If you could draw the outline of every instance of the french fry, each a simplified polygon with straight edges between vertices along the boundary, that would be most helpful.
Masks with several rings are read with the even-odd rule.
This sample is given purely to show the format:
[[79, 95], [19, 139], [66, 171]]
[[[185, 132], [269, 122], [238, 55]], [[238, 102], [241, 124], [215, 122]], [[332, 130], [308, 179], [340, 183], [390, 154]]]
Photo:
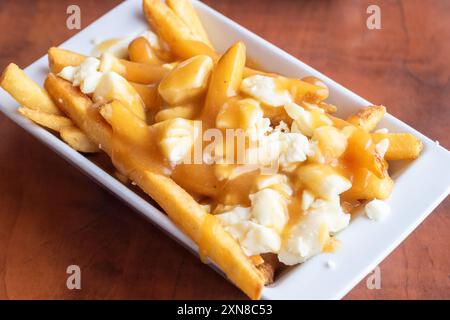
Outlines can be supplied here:
[[129, 44], [128, 51], [130, 60], [133, 62], [152, 65], [160, 65], [164, 63], [158, 58], [156, 53], [153, 49], [150, 44], [145, 37], [138, 37]]
[[154, 110], [160, 107], [161, 103], [161, 102], [158, 95], [158, 87], [155, 85], [147, 85], [130, 82], [141, 98], [144, 104], [147, 111], [152, 110]]
[[360, 167], [365, 168], [373, 172], [377, 177], [381, 179], [387, 176], [387, 169], [385, 161], [378, 155], [375, 149], [375, 144], [372, 140], [371, 134], [357, 127], [352, 127], [352, 131], [349, 138], [346, 151], [343, 155], [344, 159], [354, 167]]
[[306, 99], [315, 102], [319, 102], [327, 98], [329, 93], [328, 94], [328, 89], [309, 82], [297, 79], [280, 77], [279, 76], [278, 81], [285, 84], [286, 87], [290, 89], [290, 92], [295, 101], [300, 102]]
[[[175, 13], [164, 3], [158, 0], [144, 0], [143, 4], [145, 16], [146, 16], [147, 20], [154, 30], [157, 30], [162, 39], [166, 42], [177, 57], [184, 60], [199, 55], [209, 55], [215, 62], [221, 57], [215, 50], [193, 34], [191, 31]], [[252, 76], [256, 74], [267, 75], [274, 75], [270, 73], [246, 67], [244, 70], [244, 77]]]
[[320, 88], [315, 93], [318, 98], [322, 101], [328, 98], [329, 96], [329, 89], [325, 83], [321, 80], [317, 78], [312, 76], [308, 76], [301, 79], [302, 81], [313, 85]]
[[149, 128], [145, 122], [134, 115], [128, 108], [118, 101], [114, 101], [105, 105], [100, 108], [100, 113], [103, 117], [112, 127], [115, 134], [127, 139], [131, 143], [142, 148], [146, 146], [150, 146], [151, 137]]
[[158, 0], [144, 0], [143, 4], [145, 16], [153, 28], [169, 46], [177, 57], [181, 59], [186, 59], [197, 55], [204, 54], [208, 55], [217, 61], [218, 57], [218, 54], [198, 37], [194, 35], [186, 24], [164, 3]]
[[59, 48], [53, 47], [48, 50], [49, 67], [52, 72], [56, 74], [62, 71], [65, 67], [70, 66], [79, 66], [86, 58], [86, 56], [67, 50]]
[[386, 176], [380, 179], [375, 174], [368, 170], [364, 168], [355, 168], [353, 172], [352, 186], [349, 190], [342, 194], [342, 199], [349, 200], [364, 200], [381, 199], [379, 200], [387, 199], [390, 195], [392, 191], [394, 184], [393, 180], [388, 176]]
[[214, 172], [214, 166], [202, 163], [204, 164], [180, 164], [176, 166], [172, 174], [172, 179], [183, 188], [187, 190], [191, 190], [196, 194], [201, 196], [216, 197], [219, 191], [219, 182]]
[[79, 128], [97, 145], [104, 151], [109, 154], [111, 154], [111, 139], [112, 131], [110, 126], [99, 113], [98, 108], [94, 106], [92, 100], [87, 96], [83, 94], [69, 82], [62, 79], [51, 73], [48, 76], [45, 82], [45, 87], [58, 106], [75, 124]]
[[19, 107], [18, 112], [27, 118], [40, 125], [41, 126], [48, 128], [55, 131], [59, 132], [65, 127], [72, 126], [73, 124], [69, 118], [62, 116], [50, 114], [35, 110], [24, 107]]
[[167, 0], [167, 4], [174, 12], [190, 29], [193, 34], [202, 41], [212, 48], [213, 47], [205, 30], [195, 10], [189, 0]]
[[384, 158], [387, 160], [412, 160], [417, 159], [423, 149], [423, 143], [417, 138], [410, 134], [406, 133], [372, 133], [372, 137], [375, 143], [377, 143], [384, 139], [389, 139], [389, 146]]
[[208, 56], [204, 55], [200, 55], [191, 58], [177, 65], [160, 83], [158, 87], [158, 91], [160, 95], [165, 101], [171, 105], [185, 104], [197, 100], [205, 95], [208, 85], [211, 72], [214, 66], [213, 60]]
[[[120, 167], [122, 172], [126, 172], [131, 179], [157, 202], [163, 208], [174, 223], [199, 246], [202, 253], [216, 263], [228, 276], [231, 281], [253, 299], [259, 299], [265, 281], [263, 275], [253, 264], [251, 260], [245, 255], [239, 245], [223, 228], [214, 216], [209, 214], [183, 189], [172, 180], [160, 172], [158, 168], [150, 166], [142, 166], [142, 162], [146, 161], [139, 152], [129, 152], [129, 146], [121, 143], [114, 143], [115, 153], [124, 154], [124, 157], [114, 156], [115, 165]], [[113, 140], [112, 129], [102, 118], [90, 99], [71, 86], [69, 82], [50, 74], [46, 80], [45, 87], [58, 104], [83, 130], [95, 143], [102, 145], [102, 149], [111, 156]]]
[[158, 82], [171, 70], [163, 66], [159, 65], [152, 65], [133, 62], [117, 58], [110, 54], [104, 54], [101, 59], [100, 71], [113, 71], [117, 73], [122, 76], [129, 81], [144, 84], [150, 84]]
[[347, 119], [348, 122], [368, 132], [373, 131], [376, 127], [385, 114], [387, 109], [383, 106], [370, 106], [360, 110], [355, 114], [351, 116]]
[[61, 139], [74, 149], [80, 152], [87, 153], [95, 153], [99, 151], [98, 145], [94, 144], [81, 130], [74, 126], [66, 126], [61, 129], [60, 132]]
[[19, 103], [26, 108], [50, 114], [58, 115], [62, 114], [51, 99], [46, 91], [42, 88], [29, 77], [16, 64], [10, 63], [5, 69], [0, 77], [0, 86], [12, 96]]
[[[144, 84], [151, 84], [157, 82], [163, 78], [170, 70], [164, 66], [156, 65], [150, 65], [128, 61], [126, 60], [117, 58], [110, 54], [104, 54], [102, 57], [102, 66], [101, 64], [102, 71], [115, 71], [129, 81]], [[48, 54], [50, 70], [57, 75], [65, 66], [79, 66], [87, 57], [64, 49], [54, 47], [49, 50]]]
[[241, 42], [237, 42], [222, 56], [216, 65], [212, 73], [204, 107], [202, 114], [202, 119], [207, 122], [214, 123], [218, 113], [227, 99], [237, 94], [242, 78], [244, 70], [246, 58], [246, 46]]
[[155, 116], [155, 122], [161, 122], [167, 120], [176, 118], [193, 119], [196, 114], [197, 114], [199, 110], [198, 109], [195, 105], [184, 105], [182, 106], [172, 107], [159, 111]]

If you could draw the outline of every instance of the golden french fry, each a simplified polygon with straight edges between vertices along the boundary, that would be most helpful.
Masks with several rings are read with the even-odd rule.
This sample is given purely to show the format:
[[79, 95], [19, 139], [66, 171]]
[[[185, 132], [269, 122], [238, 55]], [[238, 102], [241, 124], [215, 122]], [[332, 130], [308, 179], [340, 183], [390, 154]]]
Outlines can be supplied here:
[[325, 112], [330, 113], [335, 113], [337, 111], [337, 107], [335, 105], [321, 101], [318, 105], [318, 107], [324, 110]]
[[50, 98], [47, 92], [36, 83], [29, 77], [16, 64], [10, 63], [5, 69], [0, 77], [0, 86], [12, 96], [19, 103], [26, 108], [50, 114], [61, 115], [61, 112]]
[[72, 122], [69, 118], [62, 116], [50, 114], [35, 110], [24, 107], [20, 107], [17, 111], [27, 118], [40, 125], [41, 126], [45, 127], [58, 132], [64, 127], [73, 126]]
[[110, 54], [105, 53], [101, 58], [101, 62], [100, 71], [106, 72], [107, 71], [113, 71], [117, 73], [122, 76], [129, 81], [144, 84], [150, 84], [158, 82], [171, 70], [161, 65], [152, 65], [133, 62], [117, 58]]
[[103, 150], [107, 153], [111, 155], [111, 137], [112, 133], [111, 128], [99, 113], [98, 108], [94, 106], [92, 100], [87, 96], [83, 94], [69, 82], [60, 78], [53, 74], [49, 74], [45, 82], [45, 87], [57, 104], [59, 108], [61, 108], [75, 124], [79, 128], [88, 135], [91, 140]]
[[310, 76], [302, 78], [302, 81], [305, 82], [309, 83], [317, 87], [321, 88], [321, 90], [317, 90], [316, 95], [321, 99], [319, 100], [324, 100], [328, 98], [329, 96], [329, 89], [327, 85], [321, 80], [313, 76]]
[[285, 83], [290, 90], [291, 94], [295, 101], [300, 102], [305, 99], [314, 102], [319, 102], [326, 99], [329, 94], [328, 89], [325, 85], [325, 88], [316, 84], [302, 80], [290, 78], [284, 78]]
[[[217, 63], [212, 73], [204, 106], [201, 117], [205, 126], [214, 126], [216, 117], [224, 103], [231, 97], [236, 95], [239, 88], [245, 66], [246, 56], [245, 54], [246, 50], [245, 46], [242, 42], [238, 42], [227, 51]], [[175, 168], [172, 178], [182, 186], [191, 188], [196, 193], [203, 195], [210, 195], [217, 192], [218, 182], [213, 170], [213, 166], [204, 164], [202, 165], [180, 164]], [[203, 179], [199, 180], [200, 176]]]
[[354, 167], [360, 167], [365, 168], [373, 172], [380, 179], [384, 178], [387, 174], [387, 169], [386, 164], [376, 151], [375, 144], [372, 140], [371, 134], [357, 127], [352, 127], [352, 131], [348, 140], [347, 149], [343, 156], [347, 162], [351, 164]]
[[155, 119], [154, 119], [156, 123], [176, 118], [191, 119], [193, 119], [196, 114], [197, 114], [199, 110], [198, 109], [195, 105], [182, 105], [184, 106], [171, 107], [160, 111], [155, 115]]
[[387, 199], [390, 195], [392, 191], [394, 184], [393, 180], [387, 175], [380, 179], [375, 174], [368, 170], [364, 168], [355, 168], [353, 171], [352, 185], [351, 189], [342, 194], [342, 199], [349, 200], [364, 200], [381, 199], [379, 200]]
[[386, 113], [386, 108], [383, 106], [370, 106], [360, 110], [355, 114], [351, 116], [347, 119], [348, 122], [368, 132], [374, 130], [379, 122]]
[[204, 54], [208, 55], [214, 59], [219, 58], [216, 52], [200, 39], [194, 35], [186, 24], [164, 3], [158, 0], [144, 0], [143, 4], [145, 16], [154, 30], [156, 30], [161, 37], [169, 46], [177, 57], [182, 59], [186, 59], [197, 55]]
[[142, 119], [140, 119], [119, 101], [116, 100], [100, 108], [100, 113], [103, 117], [112, 127], [115, 134], [127, 139], [131, 143], [140, 147], [151, 146], [151, 137], [149, 128], [147, 125]]
[[202, 163], [203, 164], [180, 164], [176, 166], [172, 174], [171, 178], [178, 184], [183, 188], [187, 190], [191, 190], [196, 194], [201, 196], [216, 197], [219, 191], [219, 182], [215, 174], [214, 170], [214, 166]]
[[160, 83], [158, 87], [158, 91], [162, 98], [171, 105], [176, 105], [188, 103], [203, 96], [207, 90], [209, 78], [214, 65], [213, 61], [209, 56], [203, 55], [199, 55], [184, 61], [176, 66]]
[[[200, 39], [198, 39], [178, 16], [164, 3], [158, 0], [144, 0], [144, 12], [147, 19], [152, 28], [158, 32], [161, 37], [169, 46], [174, 54], [179, 58], [184, 60], [199, 55], [208, 55], [216, 62], [221, 56], [211, 47]], [[273, 74], [253, 69], [246, 67], [244, 70], [244, 76], [246, 77], [257, 74], [266, 75], [273, 75]]]
[[241, 42], [237, 42], [222, 56], [216, 65], [212, 73], [204, 108], [202, 114], [202, 119], [207, 123], [212, 124], [214, 123], [218, 113], [223, 105], [227, 100], [229, 98], [236, 95], [241, 83], [245, 65], [246, 57], [246, 46]]
[[191, 31], [196, 37], [200, 39], [205, 43], [212, 48], [213, 47], [205, 30], [195, 10], [189, 0], [167, 0], [167, 4], [184, 23], [189, 27]]
[[86, 56], [67, 50], [55, 47], [53, 47], [48, 50], [49, 67], [52, 72], [56, 74], [62, 71], [63, 68], [69, 66], [79, 66], [86, 58]]
[[387, 160], [412, 160], [417, 159], [423, 149], [423, 144], [421, 140], [410, 134], [406, 133], [372, 133], [372, 137], [375, 143], [377, 143], [384, 139], [389, 139], [389, 146], [384, 158]]
[[95, 153], [100, 151], [97, 145], [92, 142], [81, 130], [76, 127], [72, 126], [61, 128], [60, 133], [61, 139], [64, 141], [74, 149], [80, 152], [87, 153]]
[[150, 44], [145, 37], [138, 37], [129, 44], [128, 51], [130, 60], [133, 62], [152, 65], [160, 65], [164, 63], [158, 58], [156, 53], [153, 49]]
[[141, 98], [144, 104], [147, 111], [152, 110], [154, 110], [160, 107], [161, 103], [161, 102], [158, 95], [158, 89], [157, 85], [147, 85], [130, 82]]

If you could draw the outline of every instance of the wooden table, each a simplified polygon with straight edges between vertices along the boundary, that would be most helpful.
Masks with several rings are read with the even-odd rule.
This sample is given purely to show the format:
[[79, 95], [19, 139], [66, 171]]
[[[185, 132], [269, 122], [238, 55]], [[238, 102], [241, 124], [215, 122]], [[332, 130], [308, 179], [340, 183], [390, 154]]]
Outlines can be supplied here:
[[[244, 295], [179, 245], [45, 147], [0, 114], [0, 298], [79, 299], [244, 299]], [[420, 0], [388, 1], [274, 1], [270, 0], [222, 1], [206, 0], [211, 6], [371, 101], [386, 105], [391, 113], [450, 149], [449, 121], [450, 117], [449, 57], [450, 53], [450, 0], [428, 1], [426, 5]], [[347, 299], [413, 299], [450, 298], [449, 255], [450, 203], [447, 199], [412, 235], [381, 264], [382, 290], [368, 290], [365, 279], [347, 295]], [[120, 0], [66, 0], [62, 1], [2, 0], [0, 8], [0, 69], [13, 61], [24, 67], [44, 54], [48, 47], [57, 45], [76, 33], [65, 28], [67, 6], [76, 2], [82, 9], [82, 28], [118, 4]], [[66, 288], [66, 267], [72, 264], [80, 265], [82, 272], [82, 289], [70, 291]], [[366, 26], [368, 4], [380, 4], [382, 15], [382, 30], [368, 30]]]

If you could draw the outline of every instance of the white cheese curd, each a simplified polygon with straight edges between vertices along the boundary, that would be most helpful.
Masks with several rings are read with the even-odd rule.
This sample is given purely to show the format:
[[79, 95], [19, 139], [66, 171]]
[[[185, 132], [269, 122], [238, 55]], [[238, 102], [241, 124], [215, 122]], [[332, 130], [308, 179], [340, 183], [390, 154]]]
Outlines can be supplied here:
[[278, 253], [281, 247], [281, 233], [288, 219], [287, 210], [287, 200], [277, 191], [267, 188], [249, 196], [252, 204], [250, 208], [246, 208], [238, 206], [226, 212], [216, 215], [226, 231], [235, 239], [239, 242], [245, 254], [250, 256], [265, 253]]
[[301, 119], [305, 119], [307, 123], [311, 123], [312, 121], [311, 117], [311, 113], [307, 111], [301, 106], [293, 102], [290, 102], [286, 104], [285, 103], [284, 108], [289, 117], [295, 121], [296, 120]]
[[275, 164], [277, 164], [283, 147], [282, 143], [279, 138], [279, 133], [277, 132], [272, 134], [266, 135], [261, 135], [258, 140], [253, 140], [253, 144], [249, 146], [246, 150], [246, 155], [245, 159], [248, 164], [256, 164], [262, 166], [269, 166]]
[[280, 138], [282, 145], [282, 150], [280, 156], [280, 164], [285, 167], [291, 163], [302, 162], [306, 160], [311, 151], [309, 142], [306, 136], [300, 133], [281, 133]]
[[82, 92], [86, 94], [90, 94], [94, 93], [97, 88], [100, 81], [103, 75], [102, 73], [98, 72], [94, 72], [85, 77], [80, 86], [81, 93]]
[[185, 157], [189, 155], [193, 145], [194, 141], [194, 134], [195, 136], [194, 127], [192, 121], [180, 118], [177, 118], [169, 120], [166, 128], [164, 134], [159, 143], [161, 147], [162, 152], [166, 159], [173, 164], [176, 164], [180, 162], [185, 159]]
[[70, 66], [66, 66], [68, 67], [64, 67], [58, 75], [60, 77], [68, 81], [73, 82], [74, 80], [75, 75], [78, 69], [78, 67]]
[[261, 166], [279, 165], [280, 164], [285, 171], [293, 164], [305, 161], [311, 152], [310, 144], [307, 137], [300, 133], [290, 133], [288, 126], [283, 122], [273, 129], [270, 125], [270, 120], [265, 117], [255, 121], [255, 126], [248, 131], [248, 135], [253, 142], [246, 151], [246, 159], [248, 164], [257, 164]]
[[265, 253], [269, 253], [278, 252], [281, 246], [281, 237], [276, 231], [272, 229], [253, 222], [249, 222], [247, 226], [248, 230], [246, 234], [241, 241], [241, 245], [245, 253], [249, 256], [257, 255]]
[[330, 118], [326, 116], [322, 109], [318, 108], [311, 108], [311, 112], [307, 110], [301, 106], [293, 102], [290, 102], [284, 105], [285, 110], [289, 117], [293, 119], [291, 127], [291, 132], [296, 132], [304, 134], [306, 136], [310, 137], [313, 135], [315, 128], [325, 125], [331, 126], [332, 122]]
[[251, 215], [255, 222], [264, 226], [272, 228], [280, 233], [286, 224], [288, 219], [287, 206], [286, 199], [278, 192], [272, 189], [267, 188], [250, 195], [251, 205], [252, 203]]
[[331, 199], [340, 194], [350, 189], [352, 185], [349, 180], [337, 174], [334, 174], [325, 176], [319, 185], [319, 189], [318, 190], [321, 196], [326, 199]]
[[86, 94], [90, 94], [94, 92], [102, 75], [98, 70], [101, 62], [97, 59], [92, 57], [88, 57], [78, 67], [68, 66], [64, 68], [58, 75], [60, 77], [73, 83], [74, 86], [79, 86], [81, 91]]
[[341, 175], [332, 168], [330, 166], [318, 164], [309, 164], [304, 166], [300, 166], [296, 173], [298, 178], [306, 188], [319, 198], [327, 199], [331, 200], [338, 196], [342, 193], [350, 189], [352, 185], [350, 181]]
[[308, 156], [312, 161], [320, 164], [324, 164], [326, 163], [326, 159], [321, 150], [319, 147], [318, 141], [312, 140], [310, 142], [310, 152]]
[[110, 71], [104, 73], [97, 83], [97, 86], [94, 92], [93, 99], [95, 102], [112, 100], [113, 99], [124, 100], [128, 98], [130, 94], [127, 80], [115, 72]]
[[349, 224], [350, 218], [350, 214], [345, 214], [340, 206], [338, 197], [332, 200], [316, 200], [310, 207], [306, 214], [300, 220], [297, 224], [290, 229], [286, 240], [283, 242], [282, 247], [278, 255], [279, 260], [286, 265], [292, 265], [304, 262], [309, 258], [321, 252], [327, 238], [323, 238], [321, 231], [325, 228], [326, 232], [335, 233], [343, 229]]
[[273, 175], [264, 175], [260, 176], [256, 185], [258, 190], [261, 190], [267, 188], [272, 188], [282, 193], [282, 195], [288, 197], [292, 196], [293, 192], [292, 188], [289, 184], [287, 176], [282, 174], [275, 174]]
[[391, 210], [389, 205], [385, 202], [381, 200], [375, 199], [366, 204], [365, 207], [365, 212], [368, 218], [372, 220], [379, 221], [383, 220], [386, 216], [388, 216]]
[[262, 102], [270, 106], [276, 107], [280, 107], [293, 100], [288, 90], [284, 90], [277, 88], [276, 79], [272, 77], [260, 75], [254, 75], [243, 79], [240, 87], [241, 91]]
[[383, 159], [389, 147], [389, 139], [385, 138], [386, 139], [383, 139], [375, 145], [375, 149], [378, 155]]

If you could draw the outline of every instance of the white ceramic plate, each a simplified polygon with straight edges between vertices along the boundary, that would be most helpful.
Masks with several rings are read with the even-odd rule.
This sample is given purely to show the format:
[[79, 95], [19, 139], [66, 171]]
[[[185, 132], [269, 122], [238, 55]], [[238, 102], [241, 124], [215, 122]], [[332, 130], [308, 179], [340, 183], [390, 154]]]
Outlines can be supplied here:
[[[333, 254], [322, 254], [299, 266], [294, 267], [285, 273], [272, 285], [263, 290], [263, 299], [340, 299], [378, 264], [416, 228], [449, 193], [450, 187], [450, 153], [432, 141], [394, 117], [387, 115], [380, 125], [394, 132], [409, 132], [420, 138], [424, 143], [424, 152], [418, 160], [408, 163], [399, 163], [392, 167], [392, 174], [395, 180], [394, 192], [388, 201], [392, 209], [391, 215], [382, 222], [373, 222], [361, 215], [352, 221], [349, 227], [340, 233], [338, 237], [343, 243], [342, 249]], [[329, 101], [339, 107], [341, 115], [347, 115], [371, 103], [341, 86], [312, 68], [264, 40], [200, 2], [194, 4], [217, 49], [222, 52], [235, 41], [242, 40], [246, 43], [249, 55], [256, 62], [266, 68], [289, 76], [298, 77], [313, 75], [323, 79], [330, 88], [331, 96]], [[19, 115], [15, 111], [19, 105], [2, 90], [0, 96], [1, 110], [11, 119], [27, 131], [145, 216], [156, 225], [192, 251], [197, 253], [197, 246], [177, 229], [168, 217], [92, 162], [69, 147], [55, 136]], [[136, 35], [148, 28], [143, 17], [141, 0], [129, 0], [120, 5], [66, 42], [61, 47], [89, 55], [92, 48], [92, 40], [100, 35], [104, 39], [116, 37]], [[26, 68], [26, 73], [41, 84], [44, 80], [47, 70], [47, 57], [45, 56]], [[333, 270], [326, 267], [326, 263], [331, 258], [338, 266]]]

